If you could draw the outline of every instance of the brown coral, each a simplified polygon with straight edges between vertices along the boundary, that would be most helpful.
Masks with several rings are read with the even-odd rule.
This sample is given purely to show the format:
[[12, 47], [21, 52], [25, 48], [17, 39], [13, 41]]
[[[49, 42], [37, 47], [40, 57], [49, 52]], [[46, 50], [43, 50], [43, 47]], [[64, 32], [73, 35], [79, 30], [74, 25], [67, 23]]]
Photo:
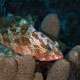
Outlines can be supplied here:
[[15, 76], [16, 72], [16, 65], [15, 61], [11, 58], [7, 59], [8, 58], [1, 58], [0, 56], [0, 80], [13, 80]]
[[49, 72], [46, 80], [67, 80], [68, 75], [69, 73], [70, 67], [70, 63], [64, 59], [62, 59], [57, 61], [53, 64], [53, 65]]
[[59, 20], [56, 14], [48, 14], [44, 19], [42, 22], [41, 27], [43, 31], [44, 32], [56, 37], [58, 36], [60, 29], [60, 25]]
[[19, 57], [21, 56], [16, 56], [15, 59], [17, 63], [17, 67], [18, 71], [17, 73], [16, 80], [32, 80], [34, 75], [35, 69], [35, 63], [34, 59], [30, 56], [26, 56], [22, 57], [23, 56]]
[[16, 56], [9, 58], [0, 57], [0, 80], [43, 80], [42, 74], [40, 73], [36, 73], [35, 75], [35, 60], [30, 56], [22, 56], [16, 55]]
[[76, 46], [68, 53], [67, 57], [70, 62], [71, 66], [70, 70], [71, 70], [69, 77], [69, 80], [80, 80], [80, 46], [78, 46], [80, 45]]
[[66, 59], [62, 59], [55, 62], [49, 72], [46, 80], [54, 80], [52, 79], [57, 80], [80, 80], [80, 46], [78, 46], [74, 47], [66, 56]]

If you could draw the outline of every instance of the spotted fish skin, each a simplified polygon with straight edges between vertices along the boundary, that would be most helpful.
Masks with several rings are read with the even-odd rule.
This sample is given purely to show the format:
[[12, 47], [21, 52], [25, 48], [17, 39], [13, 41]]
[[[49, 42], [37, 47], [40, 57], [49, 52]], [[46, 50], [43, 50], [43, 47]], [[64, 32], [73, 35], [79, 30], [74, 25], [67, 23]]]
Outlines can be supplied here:
[[11, 48], [12, 49], [17, 53], [23, 55], [30, 55], [36, 57], [38, 60], [43, 61], [47, 61], [59, 59], [63, 57], [63, 56], [60, 50], [59, 51], [59, 46], [58, 42], [54, 41], [53, 41], [48, 37], [41, 32], [37, 31], [33, 26], [28, 24], [29, 23], [25, 23], [25, 24], [18, 27], [9, 28], [2, 30], [0, 30], [0, 43], [6, 46], [7, 47]]

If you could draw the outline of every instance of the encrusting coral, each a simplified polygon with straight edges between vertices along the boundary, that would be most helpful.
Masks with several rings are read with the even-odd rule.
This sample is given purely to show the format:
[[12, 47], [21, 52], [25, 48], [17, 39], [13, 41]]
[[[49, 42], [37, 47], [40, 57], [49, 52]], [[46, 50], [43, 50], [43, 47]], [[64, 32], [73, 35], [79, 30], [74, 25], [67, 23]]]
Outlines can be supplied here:
[[53, 13], [49, 14], [43, 19], [41, 26], [42, 31], [56, 37], [58, 36], [60, 29], [60, 23], [57, 15], [55, 14], [51, 14]]
[[80, 80], [80, 46], [78, 46], [74, 47], [66, 56], [65, 59], [62, 59], [55, 62], [49, 72], [46, 80], [54, 80], [52, 79], [57, 80]]
[[35, 71], [35, 60], [30, 56], [21, 56], [17, 55], [9, 58], [0, 57], [0, 80], [43, 80], [42, 74], [37, 72], [36, 74]]

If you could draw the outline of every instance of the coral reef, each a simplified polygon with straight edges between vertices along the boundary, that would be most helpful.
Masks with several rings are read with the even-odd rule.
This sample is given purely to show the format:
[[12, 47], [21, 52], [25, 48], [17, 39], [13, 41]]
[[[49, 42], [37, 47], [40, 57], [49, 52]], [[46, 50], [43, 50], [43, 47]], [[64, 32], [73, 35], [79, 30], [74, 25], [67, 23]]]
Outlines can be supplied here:
[[52, 67], [49, 71], [48, 75], [46, 80], [54, 80], [52, 79], [57, 80], [80, 80], [80, 46], [78, 46], [74, 47], [66, 56], [65, 59], [62, 59], [55, 62]]
[[6, 58], [0, 57], [0, 79], [3, 80], [43, 80], [42, 74], [37, 72], [36, 74], [35, 71], [35, 60], [30, 56], [21, 56], [17, 55], [9, 58]]
[[57, 37], [59, 33], [60, 29], [60, 25], [58, 17], [56, 14], [48, 14], [43, 20], [41, 26], [42, 31], [43, 31], [53, 36]]

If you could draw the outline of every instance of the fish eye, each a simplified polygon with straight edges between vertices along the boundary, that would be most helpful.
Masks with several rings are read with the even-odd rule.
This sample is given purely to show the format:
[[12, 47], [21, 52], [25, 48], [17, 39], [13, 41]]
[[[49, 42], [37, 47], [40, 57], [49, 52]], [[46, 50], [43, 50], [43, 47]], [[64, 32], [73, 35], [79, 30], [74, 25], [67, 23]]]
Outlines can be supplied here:
[[47, 49], [50, 50], [52, 50], [50, 46], [48, 45], [47, 44]]

